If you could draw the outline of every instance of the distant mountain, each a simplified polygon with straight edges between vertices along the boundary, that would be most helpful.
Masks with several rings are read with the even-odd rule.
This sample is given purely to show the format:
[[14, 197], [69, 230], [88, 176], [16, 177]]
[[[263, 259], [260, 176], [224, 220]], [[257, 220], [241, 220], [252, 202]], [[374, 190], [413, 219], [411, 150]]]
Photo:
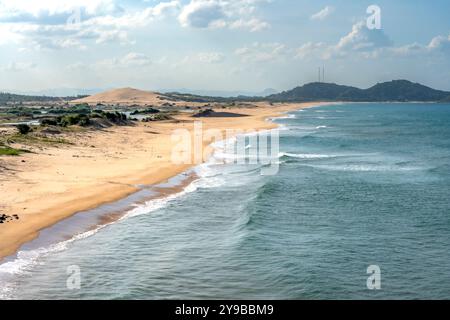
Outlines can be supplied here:
[[289, 102], [314, 101], [322, 100], [325, 101], [358, 101], [362, 102], [391, 101], [407, 102], [418, 101], [443, 102], [450, 98], [450, 92], [436, 90], [423, 85], [405, 80], [394, 80], [389, 82], [379, 83], [367, 89], [362, 89], [354, 87], [334, 84], [335, 83], [321, 83], [317, 82], [306, 84], [303, 86], [294, 88], [294, 89], [277, 94], [271, 95], [267, 97], [270, 101]]
[[74, 96], [59, 97], [35, 95], [26, 95], [0, 92], [0, 103], [40, 102], [73, 100], [74, 103], [140, 104], [153, 104], [157, 105], [169, 103], [176, 104], [188, 102], [209, 103], [219, 102], [226, 103], [231, 103], [235, 101], [241, 101], [254, 102], [259, 101], [282, 102], [327, 101], [377, 102], [387, 101], [410, 102], [414, 101], [431, 102], [450, 102], [450, 92], [438, 90], [416, 83], [405, 80], [394, 80], [389, 82], [379, 83], [367, 89], [361, 89], [356, 87], [327, 83], [315, 82], [306, 84], [284, 92], [274, 94], [275, 89], [267, 89], [255, 95], [239, 95], [227, 97], [224, 91], [217, 95], [201, 95], [175, 92], [167, 93], [162, 93], [126, 88], [110, 90], [92, 95], [88, 97], [84, 96], [72, 97]]
[[268, 88], [264, 90], [259, 94], [256, 94], [256, 96], [260, 96], [265, 97], [270, 95], [277, 94], [278, 92], [278, 91], [272, 88]]
[[268, 88], [264, 90], [259, 92], [243, 91], [236, 91], [214, 90], [194, 90], [183, 88], [179, 89], [162, 89], [157, 91], [164, 93], [176, 93], [181, 95], [185, 94], [200, 97], [208, 97], [229, 98], [233, 98], [241, 96], [246, 97], [263, 97], [277, 93], [278, 91], [272, 88]]

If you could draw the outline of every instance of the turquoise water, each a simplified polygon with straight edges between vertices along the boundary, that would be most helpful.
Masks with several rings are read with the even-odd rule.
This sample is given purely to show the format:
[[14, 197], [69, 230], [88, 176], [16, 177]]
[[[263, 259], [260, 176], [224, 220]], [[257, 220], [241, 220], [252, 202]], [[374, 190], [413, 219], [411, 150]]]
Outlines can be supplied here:
[[[188, 187], [186, 191], [166, 201], [141, 205], [127, 218], [90, 233], [46, 249], [22, 252], [17, 259], [0, 266], [0, 293], [4, 298], [165, 299], [233, 298], [238, 299], [399, 299], [450, 298], [450, 105], [424, 104], [344, 104], [318, 107], [291, 113], [289, 117], [275, 121], [284, 125], [280, 133], [280, 169], [278, 175], [262, 176], [257, 168], [231, 164], [223, 165], [204, 164], [196, 169], [200, 179]], [[81, 273], [81, 290], [67, 290], [67, 266], [78, 265]], [[368, 265], [378, 265], [381, 270], [381, 290], [367, 290]]]

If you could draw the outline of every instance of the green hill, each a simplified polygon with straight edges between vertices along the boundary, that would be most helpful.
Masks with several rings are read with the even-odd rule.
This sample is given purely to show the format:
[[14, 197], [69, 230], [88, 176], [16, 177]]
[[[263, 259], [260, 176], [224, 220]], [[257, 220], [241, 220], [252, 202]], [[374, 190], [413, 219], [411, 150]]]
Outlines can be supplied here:
[[362, 89], [354, 87], [339, 85], [332, 83], [310, 83], [281, 93], [268, 96], [267, 99], [274, 102], [291, 102], [314, 101], [322, 100], [323, 101], [359, 101], [363, 102], [384, 101], [397, 101], [402, 102], [421, 101], [440, 102], [450, 98], [450, 92], [436, 90], [423, 85], [405, 80], [394, 80], [389, 82], [379, 83], [367, 89]]

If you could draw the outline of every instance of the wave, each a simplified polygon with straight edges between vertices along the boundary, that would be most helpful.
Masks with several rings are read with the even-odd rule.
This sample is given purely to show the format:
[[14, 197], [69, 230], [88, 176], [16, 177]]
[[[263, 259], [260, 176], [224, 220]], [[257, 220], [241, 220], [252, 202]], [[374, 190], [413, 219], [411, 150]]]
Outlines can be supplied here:
[[298, 117], [294, 114], [291, 113], [284, 116], [281, 116], [273, 118], [271, 118], [275, 120], [282, 119], [295, 119]]
[[46, 247], [29, 250], [18, 251], [15, 259], [11, 261], [8, 261], [0, 265], [0, 299], [10, 299], [14, 284], [10, 280], [16, 275], [23, 274], [27, 272], [37, 265], [39, 260], [49, 255], [50, 254], [60, 252], [66, 250], [70, 244], [76, 241], [88, 238], [107, 226], [113, 223], [113, 222], [96, 227], [95, 229], [94, 229], [78, 234], [67, 240], [56, 243]]
[[320, 159], [338, 157], [335, 155], [315, 154], [300, 154], [292, 153], [283, 152], [279, 153], [279, 158], [283, 157], [287, 157], [305, 159]]
[[224, 184], [225, 180], [221, 178], [218, 170], [211, 168], [214, 163], [212, 161], [196, 166], [193, 170], [199, 179], [194, 180], [184, 187], [181, 191], [162, 198], [151, 199], [143, 204], [136, 204], [134, 208], [126, 212], [122, 217], [115, 221], [100, 225], [91, 230], [79, 233], [67, 240], [61, 241], [47, 246], [29, 250], [19, 250], [14, 259], [0, 264], [0, 299], [6, 299], [11, 298], [11, 294], [13, 287], [13, 276], [23, 274], [28, 272], [44, 258], [48, 255], [66, 250], [71, 244], [79, 240], [85, 239], [94, 235], [102, 229], [115, 223], [134, 217], [152, 213], [165, 207], [177, 199], [187, 194], [203, 188], [211, 188], [220, 186]]
[[313, 168], [331, 171], [337, 171], [360, 172], [377, 172], [398, 171], [412, 171], [425, 170], [425, 168], [419, 167], [403, 167], [392, 165], [387, 165], [365, 164], [345, 164], [341, 165], [305, 165]]

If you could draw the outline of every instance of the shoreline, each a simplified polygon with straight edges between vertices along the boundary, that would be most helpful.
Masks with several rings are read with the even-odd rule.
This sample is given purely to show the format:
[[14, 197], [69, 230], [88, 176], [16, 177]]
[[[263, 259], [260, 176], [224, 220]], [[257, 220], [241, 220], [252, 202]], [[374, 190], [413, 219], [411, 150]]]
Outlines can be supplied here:
[[[155, 150], [164, 154], [156, 157], [162, 160], [149, 161], [154, 167], [150, 170], [137, 170], [134, 175], [124, 177], [124, 175], [112, 176], [111, 179], [117, 181], [97, 181], [93, 184], [69, 189], [61, 194], [53, 194], [53, 201], [48, 201], [44, 199], [33, 199], [20, 203], [25, 208], [33, 207], [36, 202], [40, 202], [40, 210], [25, 213], [21, 215], [22, 220], [6, 225], [1, 225], [0, 241], [3, 245], [0, 249], [0, 264], [4, 263], [6, 259], [14, 256], [22, 246], [29, 243], [38, 238], [41, 232], [81, 212], [89, 211], [99, 207], [119, 201], [142, 190], [138, 185], [149, 185], [155, 187], [163, 184], [170, 179], [188, 171], [201, 163], [177, 165], [172, 164], [168, 153], [173, 145], [169, 143], [171, 130], [179, 128], [180, 124], [164, 123], [152, 125], [152, 131], [156, 126], [159, 131], [164, 131], [162, 136], [155, 134], [158, 148], [162, 144], [167, 143], [165, 150]], [[207, 118], [193, 119], [186, 116], [176, 117], [182, 121], [201, 121], [205, 129], [215, 128], [221, 131], [232, 128], [252, 131], [270, 129], [278, 127], [272, 120], [287, 112], [327, 104], [327, 103], [316, 102], [310, 103], [285, 104], [274, 106], [259, 106], [253, 109], [229, 109], [233, 112], [249, 114], [249, 117], [233, 118], [231, 122], [229, 118]], [[184, 186], [175, 186], [148, 201], [161, 197], [167, 197], [180, 191]], [[126, 213], [110, 216], [104, 226], [122, 218]], [[207, 150], [209, 158], [213, 148], [210, 141], [203, 141], [203, 149]], [[192, 135], [192, 128], [184, 125]], [[138, 130], [145, 132], [146, 128], [141, 126]], [[127, 163], [133, 165], [134, 161]], [[95, 187], [95, 192], [91, 191]]]

